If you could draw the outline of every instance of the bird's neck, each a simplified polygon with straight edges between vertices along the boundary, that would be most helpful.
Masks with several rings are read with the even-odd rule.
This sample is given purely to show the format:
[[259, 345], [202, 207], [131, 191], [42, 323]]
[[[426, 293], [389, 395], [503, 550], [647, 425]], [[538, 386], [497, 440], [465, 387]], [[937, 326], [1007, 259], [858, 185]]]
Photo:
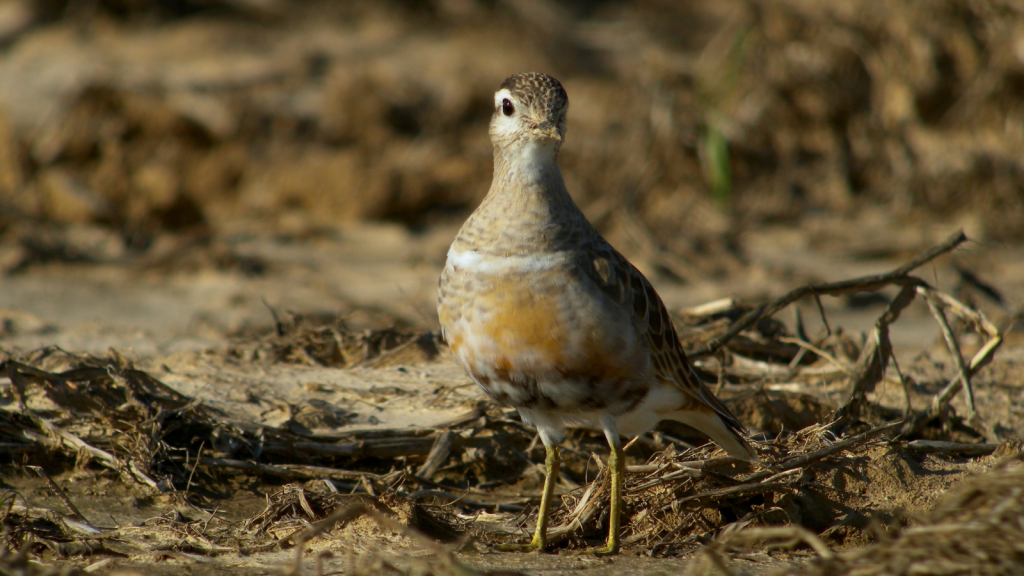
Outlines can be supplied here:
[[[557, 160], [557, 148], [551, 145], [528, 143], [520, 147], [500, 149], [496, 148], [494, 158], [494, 174], [491, 187], [487, 195], [460, 232], [459, 237], [471, 241], [476, 250], [505, 255], [521, 254], [539, 248], [557, 250], [582, 228], [589, 228], [585, 218], [570, 196], [565, 186]], [[458, 238], [454, 247], [458, 250], [460, 242]]]
[[491, 187], [480, 208], [493, 203], [503, 208], [534, 209], [542, 211], [551, 210], [563, 210], [566, 204], [574, 204], [565, 187], [558, 162], [557, 151], [553, 144], [530, 142], [520, 146], [505, 148], [496, 148], [494, 156], [494, 172]]

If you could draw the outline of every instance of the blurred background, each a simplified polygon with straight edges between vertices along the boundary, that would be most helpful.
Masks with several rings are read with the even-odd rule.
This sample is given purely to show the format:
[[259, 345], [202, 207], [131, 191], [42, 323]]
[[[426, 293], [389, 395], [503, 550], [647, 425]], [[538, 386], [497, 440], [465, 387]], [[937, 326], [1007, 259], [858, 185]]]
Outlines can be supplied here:
[[[807, 281], [834, 280], [897, 263], [962, 227], [975, 242], [960, 256], [962, 269], [1005, 287], [1024, 287], [1024, 2], [1017, 0], [790, 0], [646, 1], [462, 0], [355, 2], [301, 0], [0, 0], [0, 271], [8, 283], [57, 263], [127, 266], [149, 274], [210, 269], [234, 277], [259, 278], [296, 257], [275, 257], [262, 241], [290, 249], [387, 229], [386, 241], [370, 233], [364, 247], [401, 252], [401, 261], [435, 279], [456, 228], [486, 193], [491, 179], [491, 149], [487, 131], [494, 89], [512, 72], [539, 70], [560, 78], [570, 95], [568, 138], [560, 157], [568, 187], [591, 221], [679, 306], [731, 294], [760, 299]], [[417, 301], [414, 311], [394, 312], [409, 322], [431, 325], [432, 282], [380, 296]], [[310, 306], [338, 307], [310, 296]]]

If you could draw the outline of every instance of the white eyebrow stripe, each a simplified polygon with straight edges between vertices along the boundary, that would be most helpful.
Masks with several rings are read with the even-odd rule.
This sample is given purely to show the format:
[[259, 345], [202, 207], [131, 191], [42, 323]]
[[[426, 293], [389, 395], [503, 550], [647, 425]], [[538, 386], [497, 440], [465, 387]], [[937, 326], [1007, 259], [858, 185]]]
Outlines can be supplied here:
[[503, 257], [485, 256], [474, 250], [468, 250], [464, 252], [458, 252], [453, 248], [449, 248], [446, 265], [456, 268], [477, 272], [492, 273], [513, 270], [519, 272], [533, 272], [550, 269], [556, 266], [565, 264], [566, 258], [562, 253], [522, 256], [507, 256]]
[[495, 106], [496, 108], [501, 105], [502, 100], [505, 98], [513, 99], [511, 93], [508, 89], [503, 88], [495, 93]]

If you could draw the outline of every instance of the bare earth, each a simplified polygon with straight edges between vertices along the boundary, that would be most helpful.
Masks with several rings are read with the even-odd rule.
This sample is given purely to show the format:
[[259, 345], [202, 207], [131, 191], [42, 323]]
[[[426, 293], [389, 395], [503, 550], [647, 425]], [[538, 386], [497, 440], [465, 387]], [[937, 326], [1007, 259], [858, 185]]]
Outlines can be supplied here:
[[[1007, 573], [1024, 562], [1021, 532], [1024, 420], [1024, 174], [1021, 87], [1024, 11], [1011, 3], [940, 2], [924, 13], [912, 2], [853, 2], [849, 10], [816, 2], [667, 4], [444, 1], [420, 8], [400, 3], [98, 1], [88, 11], [68, 2], [0, 1], [0, 573], [363, 573], [812, 574]], [[567, 439], [549, 554], [497, 553], [493, 544], [529, 537], [543, 477], [543, 449], [513, 411], [492, 405], [454, 363], [437, 335], [436, 286], [450, 240], [490, 184], [490, 150], [486, 130], [491, 92], [507, 74], [530, 68], [562, 77], [572, 102], [562, 162], [570, 190], [593, 223], [654, 282], [709, 382], [756, 435], [762, 465], [733, 462], [691, 428], [664, 424], [630, 446], [622, 554], [612, 559], [580, 555], [606, 531], [606, 446], [596, 433], [574, 430]], [[938, 400], [961, 371], [921, 291], [887, 330], [893, 360], [871, 370], [873, 332], [904, 286], [894, 280], [853, 295], [805, 297], [747, 326], [712, 355], [705, 348], [754, 307], [795, 288], [889, 272], [961, 229], [970, 240], [911, 272], [947, 298], [942, 308], [971, 379], [975, 415], [964, 392]]]

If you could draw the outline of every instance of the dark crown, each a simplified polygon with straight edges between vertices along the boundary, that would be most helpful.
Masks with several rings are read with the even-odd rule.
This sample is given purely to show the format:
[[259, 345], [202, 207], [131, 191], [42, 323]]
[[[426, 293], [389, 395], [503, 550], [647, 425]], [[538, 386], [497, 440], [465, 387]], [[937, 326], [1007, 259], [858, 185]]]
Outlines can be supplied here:
[[556, 116], [568, 106], [568, 98], [566, 92], [558, 80], [543, 73], [529, 72], [514, 74], [505, 79], [499, 89], [507, 89], [516, 99], [532, 108], [541, 108]]

